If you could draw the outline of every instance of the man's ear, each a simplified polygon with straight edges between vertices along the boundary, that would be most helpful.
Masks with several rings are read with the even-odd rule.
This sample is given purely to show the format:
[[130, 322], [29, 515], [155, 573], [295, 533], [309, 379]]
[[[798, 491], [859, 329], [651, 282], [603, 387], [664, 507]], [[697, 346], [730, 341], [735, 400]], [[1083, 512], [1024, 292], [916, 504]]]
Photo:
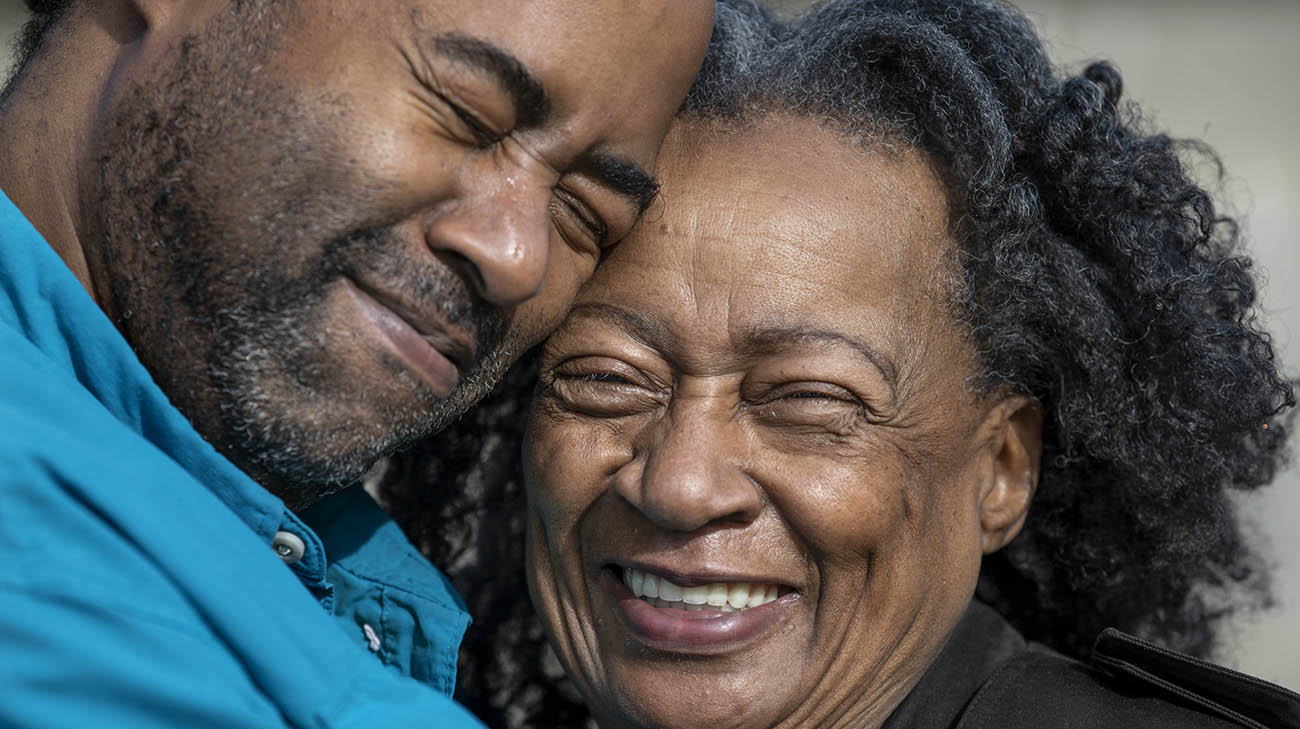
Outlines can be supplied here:
[[191, 15], [201, 12], [210, 12], [203, 6], [211, 6], [212, 2], [196, 2], [192, 0], [116, 0], [139, 24], [141, 30], [155, 29], [164, 26], [174, 14]]
[[989, 444], [993, 461], [993, 473], [980, 502], [981, 545], [984, 553], [989, 554], [1003, 547], [1018, 534], [1023, 525], [1038, 482], [1041, 451], [1043, 411], [1037, 400], [1024, 395], [1009, 395], [990, 412], [994, 432]]
[[180, 4], [180, 0], [114, 0], [96, 5], [92, 20], [120, 45], [124, 46], [137, 41], [149, 30], [161, 26]]
[[172, 12], [174, 12], [181, 3], [176, 0], [125, 0], [125, 4], [129, 6], [144, 28], [157, 28], [164, 24]]

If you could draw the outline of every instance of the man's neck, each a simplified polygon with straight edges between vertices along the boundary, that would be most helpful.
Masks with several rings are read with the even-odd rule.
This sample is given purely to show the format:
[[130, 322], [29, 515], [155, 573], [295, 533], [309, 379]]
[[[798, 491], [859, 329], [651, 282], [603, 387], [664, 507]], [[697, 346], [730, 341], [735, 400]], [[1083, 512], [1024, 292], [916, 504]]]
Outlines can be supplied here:
[[45, 105], [30, 104], [24, 91], [34, 87], [31, 78], [20, 80], [21, 85], [10, 97], [0, 115], [0, 138], [9, 140], [0, 151], [0, 188], [31, 222], [91, 294], [95, 295], [84, 252], [79, 242], [74, 221], [77, 214], [75, 164], [70, 158], [70, 131], [65, 120], [57, 117], [58, 112], [45, 116]]
[[0, 188], [35, 227], [102, 308], [108, 303], [104, 290], [96, 285], [91, 257], [96, 254], [81, 237], [81, 181], [96, 172], [89, 148], [113, 67], [132, 29], [103, 8], [91, 9], [75, 4], [42, 49], [21, 72], [0, 105], [0, 155]]

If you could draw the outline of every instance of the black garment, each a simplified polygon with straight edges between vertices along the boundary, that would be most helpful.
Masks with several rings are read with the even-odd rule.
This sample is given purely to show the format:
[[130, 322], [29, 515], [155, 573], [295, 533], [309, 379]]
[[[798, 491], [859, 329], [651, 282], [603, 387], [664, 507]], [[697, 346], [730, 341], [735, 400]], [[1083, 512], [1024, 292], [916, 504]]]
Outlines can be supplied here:
[[1108, 630], [1100, 637], [1091, 663], [1075, 661], [1038, 644], [1029, 643], [991, 608], [976, 601], [971, 604], [949, 641], [921, 680], [883, 725], [882, 729], [1281, 729], [1300, 729], [1300, 695], [1273, 684], [1152, 645], [1118, 631]]

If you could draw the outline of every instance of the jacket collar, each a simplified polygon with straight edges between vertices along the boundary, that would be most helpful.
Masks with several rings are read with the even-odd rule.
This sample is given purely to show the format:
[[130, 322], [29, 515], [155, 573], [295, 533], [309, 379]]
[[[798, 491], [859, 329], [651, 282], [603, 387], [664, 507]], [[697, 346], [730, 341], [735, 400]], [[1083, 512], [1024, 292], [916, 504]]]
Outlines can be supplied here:
[[970, 699], [998, 667], [1014, 655], [1026, 650], [1026, 641], [1016, 630], [991, 608], [973, 599], [944, 647], [914, 688], [883, 724], [881, 729], [947, 729], [955, 723]]

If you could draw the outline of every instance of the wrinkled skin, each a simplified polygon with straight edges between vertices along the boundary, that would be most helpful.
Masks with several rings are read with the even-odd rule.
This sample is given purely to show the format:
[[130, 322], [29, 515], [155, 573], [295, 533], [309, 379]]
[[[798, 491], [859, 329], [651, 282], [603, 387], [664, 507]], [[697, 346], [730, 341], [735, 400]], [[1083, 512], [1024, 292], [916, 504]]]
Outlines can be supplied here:
[[[927, 160], [912, 150], [859, 149], [811, 121], [776, 116], [740, 131], [680, 121], [669, 134], [661, 158], [663, 200], [580, 292], [573, 312], [546, 343], [525, 451], [529, 510], [530, 587], [552, 642], [604, 729], [627, 727], [877, 727], [922, 676], [973, 595], [982, 555], [1006, 544], [1022, 525], [1036, 477], [1041, 417], [1036, 403], [1015, 394], [970, 392], [975, 356], [949, 305], [952, 242], [945, 191]], [[631, 567], [691, 584], [749, 582], [781, 585], [780, 599], [749, 611], [768, 611], [755, 630], [720, 630], [706, 641], [681, 638], [674, 630], [695, 613], [654, 608], [673, 629], [658, 632], [632, 616], [640, 603], [623, 588], [618, 574]]]
[[410, 1], [144, 0], [98, 4], [72, 19], [64, 48], [103, 43], [102, 27], [117, 42], [78, 155], [72, 242], [32, 216], [127, 338], [164, 391], [218, 449], [293, 505], [307, 505], [334, 487], [354, 481], [381, 455], [442, 426], [487, 390], [517, 353], [551, 331], [602, 253], [629, 230], [654, 187], [649, 182], [659, 143], [704, 54], [712, 16], [712, 2]]

